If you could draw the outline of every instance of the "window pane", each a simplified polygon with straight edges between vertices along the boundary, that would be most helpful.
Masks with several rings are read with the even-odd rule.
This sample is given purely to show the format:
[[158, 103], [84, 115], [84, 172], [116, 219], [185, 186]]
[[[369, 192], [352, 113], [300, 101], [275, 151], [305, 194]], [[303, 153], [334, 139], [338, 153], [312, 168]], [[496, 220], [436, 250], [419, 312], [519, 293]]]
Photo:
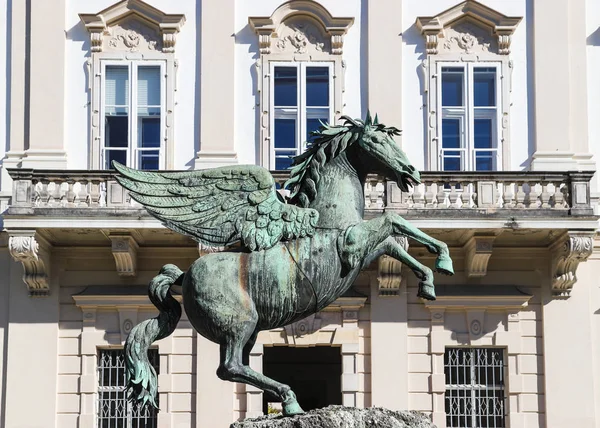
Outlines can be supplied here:
[[127, 66], [106, 66], [105, 73], [106, 73], [105, 80], [105, 106], [127, 106], [129, 103], [129, 75]]
[[313, 118], [307, 119], [306, 123], [307, 133], [307, 137], [306, 141], [310, 142], [314, 139], [311, 135], [311, 133], [319, 129], [322, 123], [326, 124], [328, 122], [328, 118], [324, 118], [317, 119], [319, 118]]
[[296, 119], [275, 119], [275, 141], [274, 148], [296, 148]]
[[278, 170], [285, 170], [290, 168], [292, 163], [292, 155], [287, 155], [289, 156], [276, 156], [275, 163], [275, 169]]
[[492, 119], [474, 119], [474, 142], [475, 148], [492, 148]]
[[329, 67], [306, 67], [306, 106], [329, 106]]
[[460, 119], [442, 119], [442, 146], [444, 149], [451, 148], [461, 148], [461, 126]]
[[105, 147], [128, 147], [128, 116], [105, 116]]
[[105, 164], [104, 169], [112, 169], [112, 161], [114, 160], [124, 165], [128, 164], [127, 163], [127, 152], [124, 150], [105, 150]]
[[159, 150], [146, 150], [144, 151], [139, 151], [139, 165], [140, 169], [147, 170], [159, 170]]
[[160, 118], [141, 118], [140, 121], [140, 130], [138, 131], [141, 138], [140, 143], [140, 147], [146, 148], [151, 147], [160, 147]]
[[140, 66], [138, 69], [138, 86], [137, 91], [138, 107], [155, 106], [160, 106], [161, 102], [160, 95], [161, 94], [160, 87], [160, 66]]
[[458, 156], [452, 156], [449, 154], [445, 154], [443, 160], [443, 170], [446, 171], [462, 171], [461, 164], [460, 152], [449, 152], [458, 154]]
[[491, 151], [477, 151], [475, 157], [476, 155], [475, 162], [475, 167], [476, 171], [491, 171], [496, 170], [495, 162], [496, 158], [495, 152]]
[[494, 68], [483, 67], [485, 68], [474, 68], [474, 106], [496, 106], [496, 88], [495, 81], [496, 73]]
[[442, 67], [442, 106], [464, 106], [464, 69], [461, 67]]
[[274, 106], [297, 106], [297, 67], [275, 67], [274, 86]]

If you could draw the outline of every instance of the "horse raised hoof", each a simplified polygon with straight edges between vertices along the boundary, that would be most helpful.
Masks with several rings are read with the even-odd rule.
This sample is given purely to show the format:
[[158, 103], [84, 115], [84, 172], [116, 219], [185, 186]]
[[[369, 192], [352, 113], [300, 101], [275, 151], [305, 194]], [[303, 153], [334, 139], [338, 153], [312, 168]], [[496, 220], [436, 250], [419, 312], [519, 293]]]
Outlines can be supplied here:
[[284, 416], [292, 416], [302, 414], [304, 413], [304, 410], [300, 407], [298, 403], [294, 392], [290, 390], [285, 394], [285, 398], [282, 403], [283, 413]]
[[454, 272], [452, 259], [448, 256], [439, 256], [436, 260], [435, 268], [437, 272], [438, 272], [445, 275], [454, 275]]
[[428, 300], [432, 300], [430, 301], [436, 300], [435, 289], [434, 285], [432, 283], [420, 282], [419, 285], [417, 296], [418, 297]]

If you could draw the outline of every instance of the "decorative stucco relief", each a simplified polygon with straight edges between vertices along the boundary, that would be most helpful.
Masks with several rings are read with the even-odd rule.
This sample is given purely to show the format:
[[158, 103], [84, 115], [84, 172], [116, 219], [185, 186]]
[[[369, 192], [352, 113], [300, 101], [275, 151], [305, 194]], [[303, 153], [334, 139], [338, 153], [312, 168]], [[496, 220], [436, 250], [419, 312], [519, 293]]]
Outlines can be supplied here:
[[328, 44], [325, 38], [316, 26], [308, 21], [297, 21], [283, 24], [276, 39], [275, 46], [279, 52], [290, 52], [303, 54], [313, 51], [321, 52], [330, 50]]
[[551, 249], [553, 254], [552, 273], [552, 292], [554, 296], [563, 297], [568, 297], [573, 287], [577, 280], [576, 271], [580, 263], [586, 261], [593, 251], [593, 232], [586, 232], [568, 231], [563, 240], [558, 240]]
[[445, 30], [443, 47], [445, 52], [454, 52], [461, 51], [467, 54], [482, 52], [489, 52], [495, 50], [495, 44], [489, 32], [469, 22], [464, 23], [454, 26]]
[[39, 242], [35, 235], [35, 231], [21, 231], [17, 232], [9, 232], [9, 251], [14, 260], [21, 263], [24, 271], [23, 278], [31, 297], [47, 296], [50, 292], [47, 268], [49, 268], [47, 245]]
[[162, 50], [162, 43], [158, 33], [147, 26], [143, 25], [139, 20], [130, 20], [128, 21], [111, 27], [105, 36], [105, 43], [106, 51], [121, 51], [138, 52]]

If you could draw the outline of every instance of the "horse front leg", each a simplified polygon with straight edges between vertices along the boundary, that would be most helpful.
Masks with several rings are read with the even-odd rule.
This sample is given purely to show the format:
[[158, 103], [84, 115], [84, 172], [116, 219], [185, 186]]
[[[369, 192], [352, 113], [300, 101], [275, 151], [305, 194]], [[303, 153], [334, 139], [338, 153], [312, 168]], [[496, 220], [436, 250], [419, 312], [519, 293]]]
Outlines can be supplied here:
[[419, 262], [413, 257], [397, 242], [391, 236], [380, 243], [373, 252], [367, 255], [362, 265], [363, 268], [367, 266], [380, 256], [387, 255], [401, 262], [411, 269], [420, 281], [417, 296], [429, 300], [436, 300], [435, 289], [433, 281], [433, 271]]
[[435, 266], [437, 272], [447, 275], [453, 275], [454, 273], [453, 265], [447, 245], [441, 241], [433, 238], [412, 225], [398, 214], [392, 213], [387, 213], [383, 215], [392, 226], [393, 235], [403, 235], [411, 238], [423, 244], [429, 252], [437, 255]]

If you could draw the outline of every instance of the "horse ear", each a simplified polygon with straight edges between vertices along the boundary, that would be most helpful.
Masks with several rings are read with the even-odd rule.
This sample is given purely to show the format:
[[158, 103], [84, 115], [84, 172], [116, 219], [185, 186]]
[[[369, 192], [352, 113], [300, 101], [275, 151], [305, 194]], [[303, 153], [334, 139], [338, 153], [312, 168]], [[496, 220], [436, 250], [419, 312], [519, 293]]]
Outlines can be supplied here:
[[372, 124], [377, 125], [379, 124], [378, 115], [376, 114], [374, 119], [374, 123]]
[[369, 110], [368, 109], [365, 122], [365, 126], [371, 126], [372, 124], [372, 120], [371, 115]]

